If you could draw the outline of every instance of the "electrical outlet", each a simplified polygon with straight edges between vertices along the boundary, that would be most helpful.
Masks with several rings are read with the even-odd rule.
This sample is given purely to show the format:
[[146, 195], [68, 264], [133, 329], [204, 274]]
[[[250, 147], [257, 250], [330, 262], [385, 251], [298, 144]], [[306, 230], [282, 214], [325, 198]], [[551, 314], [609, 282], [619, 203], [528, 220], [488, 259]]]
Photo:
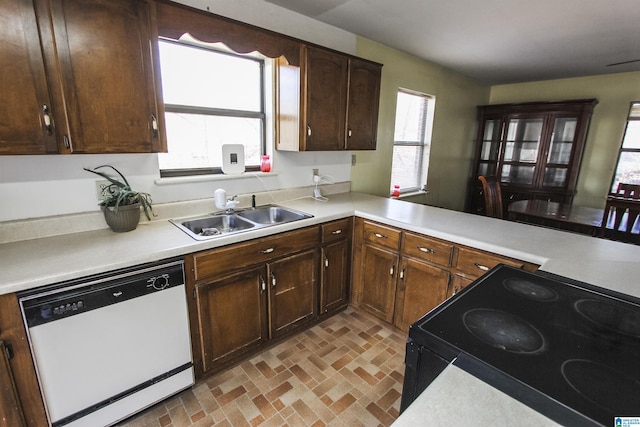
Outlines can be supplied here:
[[98, 201], [104, 200], [108, 195], [107, 190], [110, 184], [111, 183], [107, 180], [98, 180], [100, 181], [95, 181], [95, 187], [96, 197]]
[[356, 154], [352, 154], [351, 159], [351, 165], [354, 166], [356, 165]]

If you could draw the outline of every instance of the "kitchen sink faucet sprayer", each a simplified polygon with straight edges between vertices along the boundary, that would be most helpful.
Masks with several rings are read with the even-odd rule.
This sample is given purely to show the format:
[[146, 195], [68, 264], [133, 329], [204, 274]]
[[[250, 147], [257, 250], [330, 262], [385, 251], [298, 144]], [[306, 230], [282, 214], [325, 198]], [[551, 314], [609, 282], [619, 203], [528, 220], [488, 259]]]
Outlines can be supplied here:
[[218, 209], [223, 209], [227, 213], [232, 213], [239, 201], [235, 200], [236, 196], [231, 197], [227, 199], [226, 192], [224, 189], [216, 189], [214, 193], [215, 204]]

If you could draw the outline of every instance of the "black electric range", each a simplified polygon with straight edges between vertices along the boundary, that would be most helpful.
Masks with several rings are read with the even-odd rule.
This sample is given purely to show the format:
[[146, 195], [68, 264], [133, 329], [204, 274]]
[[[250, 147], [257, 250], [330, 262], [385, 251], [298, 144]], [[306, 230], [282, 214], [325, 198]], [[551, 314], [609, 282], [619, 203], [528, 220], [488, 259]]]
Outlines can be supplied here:
[[[451, 363], [499, 389], [562, 425], [577, 426], [614, 426], [614, 417], [640, 417], [640, 299], [544, 272], [533, 273], [501, 265], [489, 272], [449, 300], [430, 312], [410, 327], [407, 343], [406, 365], [401, 412]], [[638, 278], [628, 278], [639, 282]]]

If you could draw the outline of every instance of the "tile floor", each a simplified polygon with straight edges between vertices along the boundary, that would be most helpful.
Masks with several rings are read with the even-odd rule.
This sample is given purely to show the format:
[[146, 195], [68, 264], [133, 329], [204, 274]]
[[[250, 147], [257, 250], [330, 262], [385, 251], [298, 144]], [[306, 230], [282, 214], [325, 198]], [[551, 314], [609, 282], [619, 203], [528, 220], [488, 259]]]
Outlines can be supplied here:
[[398, 417], [404, 368], [405, 336], [402, 332], [358, 309], [350, 307], [344, 311], [268, 350], [228, 370], [218, 374], [122, 423], [117, 427], [247, 426], [314, 426], [389, 426]]

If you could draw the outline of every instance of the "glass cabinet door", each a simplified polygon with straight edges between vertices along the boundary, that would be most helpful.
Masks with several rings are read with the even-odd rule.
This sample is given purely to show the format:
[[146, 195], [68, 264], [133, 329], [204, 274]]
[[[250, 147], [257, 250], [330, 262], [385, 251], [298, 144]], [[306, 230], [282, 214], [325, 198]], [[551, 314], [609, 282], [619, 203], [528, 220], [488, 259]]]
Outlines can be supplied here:
[[522, 118], [508, 120], [507, 131], [505, 141], [503, 163], [501, 173], [501, 181], [506, 183], [532, 185], [533, 183], [540, 147], [544, 118], [540, 117]]
[[492, 176], [496, 175], [497, 164], [499, 159], [501, 136], [501, 119], [488, 119], [484, 121], [483, 138], [481, 144], [481, 148], [478, 169], [478, 175], [487, 176]]
[[555, 118], [547, 156], [543, 184], [544, 186], [557, 187], [564, 187], [566, 183], [568, 170], [570, 163], [576, 134], [577, 122], [577, 117], [567, 117], [565, 118]]

